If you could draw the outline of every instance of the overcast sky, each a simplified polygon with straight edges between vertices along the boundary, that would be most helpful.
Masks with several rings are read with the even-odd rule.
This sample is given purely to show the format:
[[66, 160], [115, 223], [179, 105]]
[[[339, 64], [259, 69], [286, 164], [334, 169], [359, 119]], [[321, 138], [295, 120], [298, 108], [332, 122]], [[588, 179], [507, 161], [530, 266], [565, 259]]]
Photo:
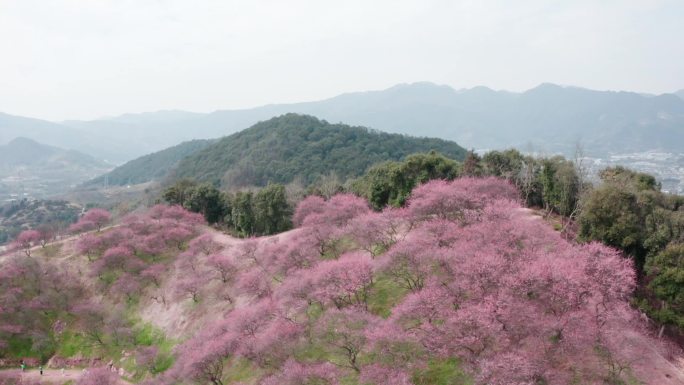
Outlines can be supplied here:
[[131, 112], [177, 109], [203, 112], [273, 103], [317, 100], [345, 92], [380, 89], [400, 83], [429, 81], [459, 88], [483, 85], [498, 89], [520, 91], [548, 82], [598, 89], [627, 90], [654, 93], [671, 92], [684, 87], [684, 0], [499, 0], [335, 0], [0, 0], [0, 112], [49, 119], [88, 119]]

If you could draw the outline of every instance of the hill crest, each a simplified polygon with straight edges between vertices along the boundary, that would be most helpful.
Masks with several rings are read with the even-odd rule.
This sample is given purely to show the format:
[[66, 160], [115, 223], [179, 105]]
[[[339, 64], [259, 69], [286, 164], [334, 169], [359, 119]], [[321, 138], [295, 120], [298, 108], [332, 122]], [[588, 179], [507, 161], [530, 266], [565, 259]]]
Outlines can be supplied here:
[[263, 186], [270, 182], [289, 183], [300, 177], [305, 186], [319, 177], [333, 172], [343, 179], [361, 175], [368, 167], [383, 161], [400, 159], [412, 153], [435, 150], [455, 159], [463, 159], [466, 151], [456, 143], [434, 138], [418, 138], [395, 134], [390, 134], [367, 128], [335, 124], [310, 116], [290, 113], [261, 122], [249, 128], [224, 138], [183, 159], [173, 173], [174, 179], [187, 178], [233, 187], [246, 186]]

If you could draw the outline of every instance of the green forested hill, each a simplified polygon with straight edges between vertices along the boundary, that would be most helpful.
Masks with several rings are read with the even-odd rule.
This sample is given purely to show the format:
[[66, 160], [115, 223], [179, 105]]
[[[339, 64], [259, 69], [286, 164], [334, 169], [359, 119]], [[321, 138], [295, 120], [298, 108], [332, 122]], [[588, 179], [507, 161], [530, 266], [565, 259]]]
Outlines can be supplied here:
[[106, 176], [110, 185], [119, 185], [136, 184], [161, 179], [166, 176], [173, 167], [177, 165], [180, 160], [204, 148], [214, 142], [211, 140], [192, 140], [130, 161], [106, 174], [92, 180], [87, 183], [88, 185], [103, 184]]
[[362, 175], [370, 166], [383, 161], [401, 159], [409, 154], [435, 150], [455, 159], [463, 159], [467, 151], [454, 142], [439, 139], [410, 137], [404, 135], [383, 133], [365, 128], [329, 123], [311, 116], [292, 114], [286, 114], [257, 124], [243, 131], [223, 138], [217, 142], [183, 159], [173, 173], [175, 179], [185, 178], [216, 183], [226, 186], [236, 187], [253, 185], [262, 186], [270, 182], [287, 183], [298, 178], [307, 185], [320, 176], [333, 172], [343, 179]]

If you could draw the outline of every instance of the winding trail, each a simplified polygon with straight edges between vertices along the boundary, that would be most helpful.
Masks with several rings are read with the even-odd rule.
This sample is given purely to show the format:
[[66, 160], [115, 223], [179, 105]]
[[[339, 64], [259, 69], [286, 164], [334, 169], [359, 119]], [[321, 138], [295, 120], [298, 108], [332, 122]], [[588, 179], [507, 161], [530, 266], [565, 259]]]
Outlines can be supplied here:
[[[77, 382], [84, 373], [83, 369], [65, 369], [62, 373], [62, 369], [44, 369], [42, 377], [37, 369], [30, 369], [22, 373], [19, 369], [7, 369], [3, 370], [0, 370], [0, 383], [3, 377], [12, 377], [19, 374], [23, 384], [27, 381], [27, 383], [63, 384], [68, 381]], [[120, 377], [119, 382], [122, 385], [131, 384]]]

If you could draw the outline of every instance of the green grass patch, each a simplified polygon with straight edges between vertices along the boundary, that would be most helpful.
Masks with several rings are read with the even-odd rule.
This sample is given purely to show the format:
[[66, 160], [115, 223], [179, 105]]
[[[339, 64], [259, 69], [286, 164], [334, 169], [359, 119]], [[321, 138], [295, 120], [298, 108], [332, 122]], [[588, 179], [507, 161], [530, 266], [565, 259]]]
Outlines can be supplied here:
[[[133, 344], [135, 348], [141, 348], [153, 346], [157, 348], [157, 355], [151, 369], [139, 366], [131, 360], [130, 367], [127, 367], [128, 371], [135, 373], [135, 379], [141, 379], [148, 370], [155, 374], [161, 373], [169, 369], [175, 361], [173, 350], [176, 344], [174, 340], [167, 338], [164, 331], [149, 323], [138, 322], [138, 326], [134, 328], [133, 339]], [[133, 324], [137, 321], [131, 321]]]
[[379, 256], [385, 253], [388, 249], [384, 244], [376, 244], [372, 246], [372, 251], [373, 255], [378, 256]]
[[[154, 374], [161, 373], [169, 369], [176, 359], [172, 353], [177, 341], [167, 338], [162, 330], [148, 323], [143, 323], [138, 320], [129, 318], [130, 324], [137, 324], [130, 339], [123, 340], [116, 344], [112, 335], [104, 335], [105, 346], [98, 344], [81, 334], [71, 330], [64, 331], [57, 339], [58, 347], [56, 355], [66, 358], [80, 356], [86, 358], [98, 357], [104, 360], [112, 360], [122, 366], [128, 372], [133, 373], [133, 380], [142, 380], [149, 370]], [[158, 349], [154, 364], [152, 369], [138, 365], [135, 359], [135, 355], [127, 357], [122, 356], [123, 351], [134, 352], [139, 348], [149, 347], [154, 345]]]
[[160, 347], [160, 351], [154, 363], [154, 369], [152, 370], [153, 374], [157, 374], [162, 373], [169, 369], [174, 364], [175, 360], [174, 356], [169, 349], [161, 349]]
[[340, 385], [359, 385], [358, 375], [355, 373], [353, 374], [347, 375], [340, 378], [339, 381]]
[[19, 336], [16, 335], [11, 337], [7, 341], [7, 347], [3, 353], [5, 356], [27, 358], [36, 358], [42, 361], [45, 361], [54, 354], [55, 346], [51, 341], [44, 346], [34, 349], [34, 342], [31, 337]]
[[69, 330], [67, 330], [58, 337], [58, 348], [56, 354], [61, 357], [66, 358], [70, 358], [79, 355], [86, 357], [93, 357], [93, 346], [91, 341], [89, 341], [80, 334]]
[[294, 354], [295, 358], [299, 361], [306, 362], [318, 362], [325, 361], [329, 360], [330, 356], [329, 352], [320, 344], [307, 344], [296, 350]]
[[315, 321], [319, 319], [324, 312], [325, 310], [323, 306], [320, 303], [316, 302], [317, 303], [310, 304], [307, 309], [307, 313], [306, 311], [307, 316], [311, 321]]
[[7, 344], [7, 355], [17, 357], [30, 357], [37, 358], [35, 353], [32, 348], [33, 343], [31, 338], [27, 337], [13, 336], [8, 339]]
[[59, 243], [57, 244], [50, 244], [38, 250], [39, 255], [40, 255], [47, 258], [53, 258], [57, 256], [61, 250], [63, 244]]
[[412, 379], [413, 385], [471, 385], [472, 381], [462, 370], [459, 360], [455, 358], [451, 358], [447, 359], [433, 359], [428, 362], [427, 368], [415, 372]]
[[134, 334], [134, 341], [135, 345], [140, 346], [147, 346], [158, 345], [165, 341], [165, 335], [163, 331], [159, 329], [148, 323], [145, 323], [135, 329]]
[[342, 237], [328, 242], [325, 248], [325, 253], [320, 257], [325, 260], [336, 259], [347, 251], [351, 251], [356, 249], [356, 244], [355, 240], [351, 237]]
[[251, 380], [255, 380], [259, 378], [263, 375], [263, 371], [247, 359], [236, 359], [238, 360], [231, 361], [224, 372], [224, 383], [229, 384], [239, 382], [243, 382], [247, 383]]
[[110, 270], [109, 270], [100, 275], [99, 278], [101, 282], [105, 287], [109, 287], [118, 279], [119, 275], [120, 275], [118, 271]]
[[404, 298], [408, 291], [404, 288], [400, 286], [392, 279], [385, 275], [378, 275], [375, 278], [368, 300], [368, 307], [370, 312], [387, 319], [391, 314], [391, 309], [396, 305]]

